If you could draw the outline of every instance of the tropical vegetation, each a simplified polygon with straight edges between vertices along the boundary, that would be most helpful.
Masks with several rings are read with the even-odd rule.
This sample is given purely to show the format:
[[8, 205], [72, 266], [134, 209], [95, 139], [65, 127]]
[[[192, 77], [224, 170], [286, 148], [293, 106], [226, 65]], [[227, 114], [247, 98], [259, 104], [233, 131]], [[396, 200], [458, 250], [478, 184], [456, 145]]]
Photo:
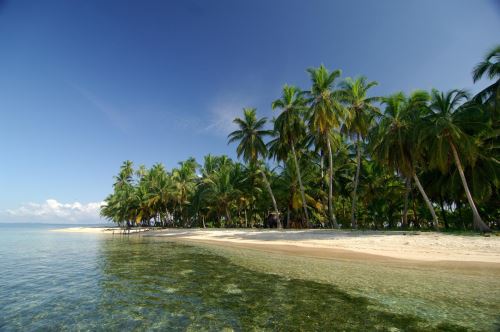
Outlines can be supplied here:
[[131, 161], [125, 161], [115, 179], [113, 190], [100, 210], [102, 216], [122, 226], [197, 227], [269, 227], [269, 218], [273, 216], [277, 227], [294, 228], [323, 227], [377, 229], [386, 228], [489, 231], [498, 228], [500, 223], [500, 45], [492, 49], [473, 70], [473, 81], [489, 80], [487, 87], [473, 96], [463, 90], [397, 92], [388, 96], [371, 95], [376, 83], [364, 77], [342, 78], [340, 70], [329, 71], [325, 66], [307, 69], [311, 85], [305, 89], [289, 85], [284, 86], [281, 95], [270, 104], [276, 115], [272, 120], [258, 116], [256, 108], [245, 108], [241, 116], [233, 120], [237, 129], [228, 135], [228, 144], [236, 147], [237, 161], [225, 156], [206, 155], [201, 165], [192, 157], [169, 171], [162, 164], [134, 167]]

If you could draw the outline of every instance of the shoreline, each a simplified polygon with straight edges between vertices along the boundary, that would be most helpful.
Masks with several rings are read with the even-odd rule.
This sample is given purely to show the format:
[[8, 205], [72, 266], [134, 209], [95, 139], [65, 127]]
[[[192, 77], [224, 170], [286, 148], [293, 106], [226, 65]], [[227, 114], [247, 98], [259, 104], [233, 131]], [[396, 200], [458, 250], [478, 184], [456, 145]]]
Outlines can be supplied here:
[[50, 230], [54, 232], [67, 233], [79, 233], [106, 234], [110, 235], [117, 234], [124, 234], [141, 233], [150, 231], [150, 228], [135, 228], [127, 230], [122, 228], [116, 227], [104, 227], [99, 226], [95, 227], [73, 227], [56, 229]]
[[[467, 266], [497, 265], [500, 269], [500, 237], [493, 235], [489, 237], [477, 235], [454, 235], [432, 232], [423, 233], [408, 231], [365, 231], [331, 230], [270, 230], [198, 229], [164, 229], [160, 230], [132, 229], [132, 233], [140, 232], [143, 236], [195, 243], [199, 243], [219, 245], [230, 247], [252, 249], [290, 255], [328, 259], [353, 260], [365, 260], [385, 262], [406, 261], [416, 263], [438, 263], [452, 267], [458, 267], [465, 262]], [[73, 227], [53, 230], [57, 232], [106, 234], [111, 235], [122, 230], [116, 227]]]
[[292, 245], [273, 245], [272, 247], [260, 244], [234, 243], [235, 242], [212, 241], [196, 240], [180, 238], [172, 238], [169, 240], [179, 243], [194, 246], [200, 245], [205, 247], [218, 248], [225, 250], [242, 250], [255, 252], [261, 255], [263, 254], [283, 257], [300, 258], [338, 262], [355, 263], [359, 264], [368, 263], [387, 267], [398, 268], [428, 270], [452, 270], [458, 273], [471, 275], [494, 274], [500, 275], [500, 263], [485, 261], [432, 260], [397, 258], [387, 256], [349, 250], [332, 248], [318, 248], [304, 247]]

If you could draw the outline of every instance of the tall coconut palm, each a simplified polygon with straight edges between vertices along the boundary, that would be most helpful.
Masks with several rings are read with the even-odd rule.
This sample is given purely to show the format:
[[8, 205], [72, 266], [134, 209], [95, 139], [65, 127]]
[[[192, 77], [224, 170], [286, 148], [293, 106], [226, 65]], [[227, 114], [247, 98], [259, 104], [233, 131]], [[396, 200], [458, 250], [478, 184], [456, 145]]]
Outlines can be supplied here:
[[281, 98], [276, 100], [272, 104], [273, 110], [277, 109], [281, 109], [281, 112], [274, 122], [274, 130], [279, 133], [279, 137], [284, 146], [291, 149], [300, 190], [301, 197], [305, 220], [307, 225], [309, 225], [309, 218], [305, 193], [299, 166], [296, 149], [298, 143], [305, 135], [305, 127], [303, 119], [303, 116], [306, 109], [306, 101], [301, 90], [294, 86], [284, 85]]
[[448, 171], [450, 166], [450, 160], [454, 160], [456, 166], [458, 170], [467, 199], [473, 214], [473, 223], [475, 228], [483, 232], [490, 231], [489, 227], [484, 223], [480, 216], [475, 204], [464, 173], [464, 169], [460, 155], [466, 156], [466, 161], [474, 163], [478, 153], [476, 144], [473, 139], [463, 128], [473, 125], [477, 127], [484, 126], [483, 122], [471, 123], [475, 110], [468, 109], [466, 105], [461, 104], [468, 99], [468, 94], [463, 90], [452, 90], [445, 93], [434, 89], [431, 94], [432, 98], [430, 106], [432, 113], [427, 116], [421, 130], [421, 139], [428, 147], [430, 166], [439, 169], [444, 173]]
[[331, 132], [335, 129], [340, 127], [340, 119], [343, 112], [339, 100], [338, 92], [334, 90], [335, 86], [335, 80], [341, 76], [341, 70], [336, 70], [330, 73], [322, 64], [319, 68], [310, 68], [307, 70], [310, 75], [312, 85], [311, 90], [307, 92], [310, 99], [310, 108], [308, 116], [308, 122], [310, 133], [316, 137], [317, 141], [321, 141], [326, 143], [329, 162], [329, 183], [328, 202], [329, 220], [333, 227], [338, 227], [337, 219], [333, 210], [333, 158], [331, 136]]
[[160, 223], [163, 227], [165, 225], [164, 221], [168, 219], [170, 212], [168, 209], [169, 203], [174, 199], [177, 188], [171, 176], [168, 175], [163, 165], [158, 163], [154, 165], [147, 174], [150, 192], [149, 197], [149, 205], [153, 206], [156, 213], [154, 217], [156, 222]]
[[357, 228], [356, 206], [357, 200], [357, 192], [361, 167], [362, 149], [362, 144], [373, 122], [374, 117], [378, 112], [378, 108], [372, 104], [380, 98], [374, 97], [368, 97], [367, 93], [369, 89], [379, 84], [374, 81], [368, 82], [366, 77], [362, 76], [355, 79], [347, 78], [340, 84], [342, 101], [346, 106], [346, 116], [344, 129], [355, 143], [356, 151], [356, 170], [354, 178], [354, 185], [352, 197], [351, 224], [352, 228]]
[[121, 225], [125, 223], [130, 224], [136, 220], [135, 198], [134, 175], [133, 163], [127, 160], [122, 164], [118, 176], [115, 176], [115, 182], [113, 186], [114, 192], [105, 199], [105, 203], [101, 208], [100, 215]]
[[[371, 137], [371, 147], [373, 156], [380, 162], [388, 166], [402, 175], [405, 179], [413, 178], [433, 218], [433, 225], [437, 230], [439, 226], [439, 222], [433, 206], [420, 181], [416, 171], [417, 163], [421, 158], [420, 151], [415, 139], [416, 125], [426, 110], [429, 97], [428, 93], [424, 91], [415, 91], [408, 98], [401, 92], [395, 94], [388, 97], [382, 98], [382, 103], [386, 106], [378, 126], [374, 132], [374, 137]], [[406, 216], [403, 216], [403, 220], [406, 220]]]
[[130, 223], [135, 220], [133, 209], [132, 199], [134, 195], [134, 181], [133, 176], [134, 174], [133, 163], [128, 160], [123, 162], [119, 174], [115, 177], [115, 181], [113, 185], [114, 192], [105, 199], [105, 205], [102, 207], [100, 212], [102, 216], [115, 222], [122, 226], [125, 222]]
[[125, 185], [133, 183], [132, 182], [134, 173], [133, 166], [133, 162], [129, 160], [125, 160], [127, 161], [124, 161], [120, 169], [119, 175], [115, 177], [115, 182], [114, 186], [118, 188]]
[[[238, 125], [239, 129], [234, 131], [228, 135], [228, 144], [235, 142], [239, 142], [237, 149], [237, 153], [238, 157], [242, 157], [244, 161], [256, 166], [261, 158], [265, 159], [268, 153], [266, 145], [263, 140], [264, 136], [272, 136], [272, 131], [264, 129], [267, 119], [263, 118], [258, 119], [256, 115], [256, 108], [243, 108], [243, 118], [236, 118], [233, 122]], [[279, 211], [277, 205], [276, 200], [266, 175], [266, 170], [258, 168], [261, 173], [266, 187], [271, 198], [277, 222], [278, 228], [281, 228], [281, 224], [279, 216]]]

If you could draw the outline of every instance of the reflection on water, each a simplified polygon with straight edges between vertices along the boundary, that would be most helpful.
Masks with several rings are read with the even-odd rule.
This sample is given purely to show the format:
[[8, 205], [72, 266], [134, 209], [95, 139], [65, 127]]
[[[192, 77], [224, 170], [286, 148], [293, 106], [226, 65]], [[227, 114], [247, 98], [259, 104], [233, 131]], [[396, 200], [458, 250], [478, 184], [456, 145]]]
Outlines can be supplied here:
[[[243, 257], [237, 251], [227, 254], [208, 247], [190, 246], [144, 237], [113, 237], [90, 235], [58, 234], [46, 232], [35, 243], [29, 236], [9, 242], [8, 246], [1, 244], [0, 297], [0, 331], [41, 329], [63, 330], [192, 330], [279, 330], [283, 331], [304, 330], [386, 330], [397, 331], [460, 330], [464, 322], [426, 319], [397, 310], [398, 303], [382, 304], [374, 297], [369, 298], [326, 282], [321, 283], [303, 279], [295, 279], [294, 275], [282, 276], [266, 273], [266, 264], [284, 267], [289, 259], [279, 261], [272, 255], [265, 259], [247, 251]], [[494, 329], [491, 320], [477, 329]], [[292, 260], [289, 267], [298, 268], [301, 262]], [[239, 260], [251, 263], [247, 267], [235, 263]], [[12, 249], [13, 245], [26, 250]], [[310, 264], [312, 270], [317, 265]]]

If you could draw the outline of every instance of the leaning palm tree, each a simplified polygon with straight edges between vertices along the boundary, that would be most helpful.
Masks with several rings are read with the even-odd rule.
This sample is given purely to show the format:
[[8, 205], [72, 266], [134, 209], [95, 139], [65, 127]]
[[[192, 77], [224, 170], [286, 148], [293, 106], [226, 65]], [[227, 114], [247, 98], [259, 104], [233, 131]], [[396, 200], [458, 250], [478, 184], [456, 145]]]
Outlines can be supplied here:
[[[263, 118], [258, 119], [256, 115], [256, 108], [243, 108], [243, 118], [236, 118], [233, 122], [238, 125], [239, 129], [234, 131], [228, 135], [229, 140], [228, 144], [235, 142], [239, 142], [237, 149], [237, 153], [238, 157], [243, 157], [243, 160], [253, 165], [257, 165], [260, 158], [266, 158], [268, 153], [266, 146], [263, 140], [264, 136], [272, 136], [272, 131], [264, 129], [267, 119]], [[277, 219], [277, 224], [278, 228], [281, 228], [281, 223], [279, 217], [279, 212], [274, 194], [273, 193], [269, 182], [266, 175], [266, 170], [260, 169], [259, 167], [259, 171], [262, 175], [264, 182], [272, 201], [275, 215]]]
[[[303, 119], [304, 112], [306, 109], [306, 101], [301, 90], [294, 86], [285, 85], [280, 99], [275, 100], [272, 104], [273, 109], [281, 109], [282, 111], [278, 117], [274, 120], [274, 129], [279, 135], [280, 143], [284, 146], [291, 149], [300, 190], [301, 197], [305, 220], [307, 225], [309, 225], [309, 218], [305, 193], [297, 157], [296, 147], [299, 142], [305, 135], [305, 127]], [[281, 158], [283, 162], [287, 158]]]
[[379, 99], [376, 97], [368, 97], [367, 93], [369, 89], [379, 84], [374, 81], [368, 82], [366, 77], [362, 76], [355, 79], [347, 78], [341, 83], [341, 98], [346, 107], [347, 113], [344, 125], [344, 129], [355, 143], [356, 151], [356, 172], [354, 178], [354, 185], [352, 196], [351, 223], [352, 228], [357, 228], [356, 208], [357, 198], [357, 192], [359, 181], [362, 152], [362, 144], [373, 122], [374, 117], [378, 112], [378, 108], [372, 104]]
[[421, 131], [421, 139], [429, 148], [429, 152], [430, 166], [439, 169], [444, 173], [448, 171], [450, 167], [450, 159], [454, 160], [456, 166], [458, 170], [467, 199], [473, 214], [473, 223], [475, 228], [483, 232], [490, 231], [489, 227], [484, 223], [480, 216], [475, 204], [465, 176], [460, 154], [467, 157], [466, 161], [473, 164], [478, 153], [476, 144], [473, 139], [463, 128], [470, 126], [481, 127], [485, 125], [482, 121], [475, 123], [471, 123], [474, 116], [474, 109], [468, 108], [466, 104], [461, 106], [461, 102], [468, 99], [468, 94], [463, 90], [452, 90], [446, 93], [440, 92], [434, 89], [432, 92], [432, 101], [430, 105], [431, 114], [426, 119]]
[[322, 64], [319, 68], [310, 68], [307, 70], [310, 75], [312, 85], [311, 90], [307, 92], [310, 99], [310, 108], [308, 116], [308, 123], [310, 133], [315, 136], [317, 141], [326, 143], [329, 162], [329, 183], [328, 202], [329, 220], [333, 227], [338, 227], [337, 219], [334, 213], [332, 203], [333, 197], [333, 160], [331, 136], [331, 132], [335, 129], [340, 127], [340, 118], [343, 112], [338, 96], [338, 92], [334, 91], [335, 81], [341, 74], [341, 70], [336, 70], [330, 73]]
[[[382, 103], [386, 106], [378, 126], [375, 129], [371, 138], [371, 145], [372, 155], [380, 162], [400, 174], [406, 179], [413, 179], [419, 190], [432, 216], [434, 228], [438, 229], [439, 225], [438, 219], [433, 206], [424, 189], [417, 175], [417, 163], [421, 158], [420, 150], [414, 138], [416, 131], [415, 126], [426, 110], [429, 97], [428, 92], [417, 90], [407, 97], [401, 92], [392, 95], [388, 97], [382, 98]], [[403, 221], [406, 222], [407, 205], [405, 201], [406, 208], [403, 217]], [[408, 180], [407, 182], [407, 193], [408, 191]]]

